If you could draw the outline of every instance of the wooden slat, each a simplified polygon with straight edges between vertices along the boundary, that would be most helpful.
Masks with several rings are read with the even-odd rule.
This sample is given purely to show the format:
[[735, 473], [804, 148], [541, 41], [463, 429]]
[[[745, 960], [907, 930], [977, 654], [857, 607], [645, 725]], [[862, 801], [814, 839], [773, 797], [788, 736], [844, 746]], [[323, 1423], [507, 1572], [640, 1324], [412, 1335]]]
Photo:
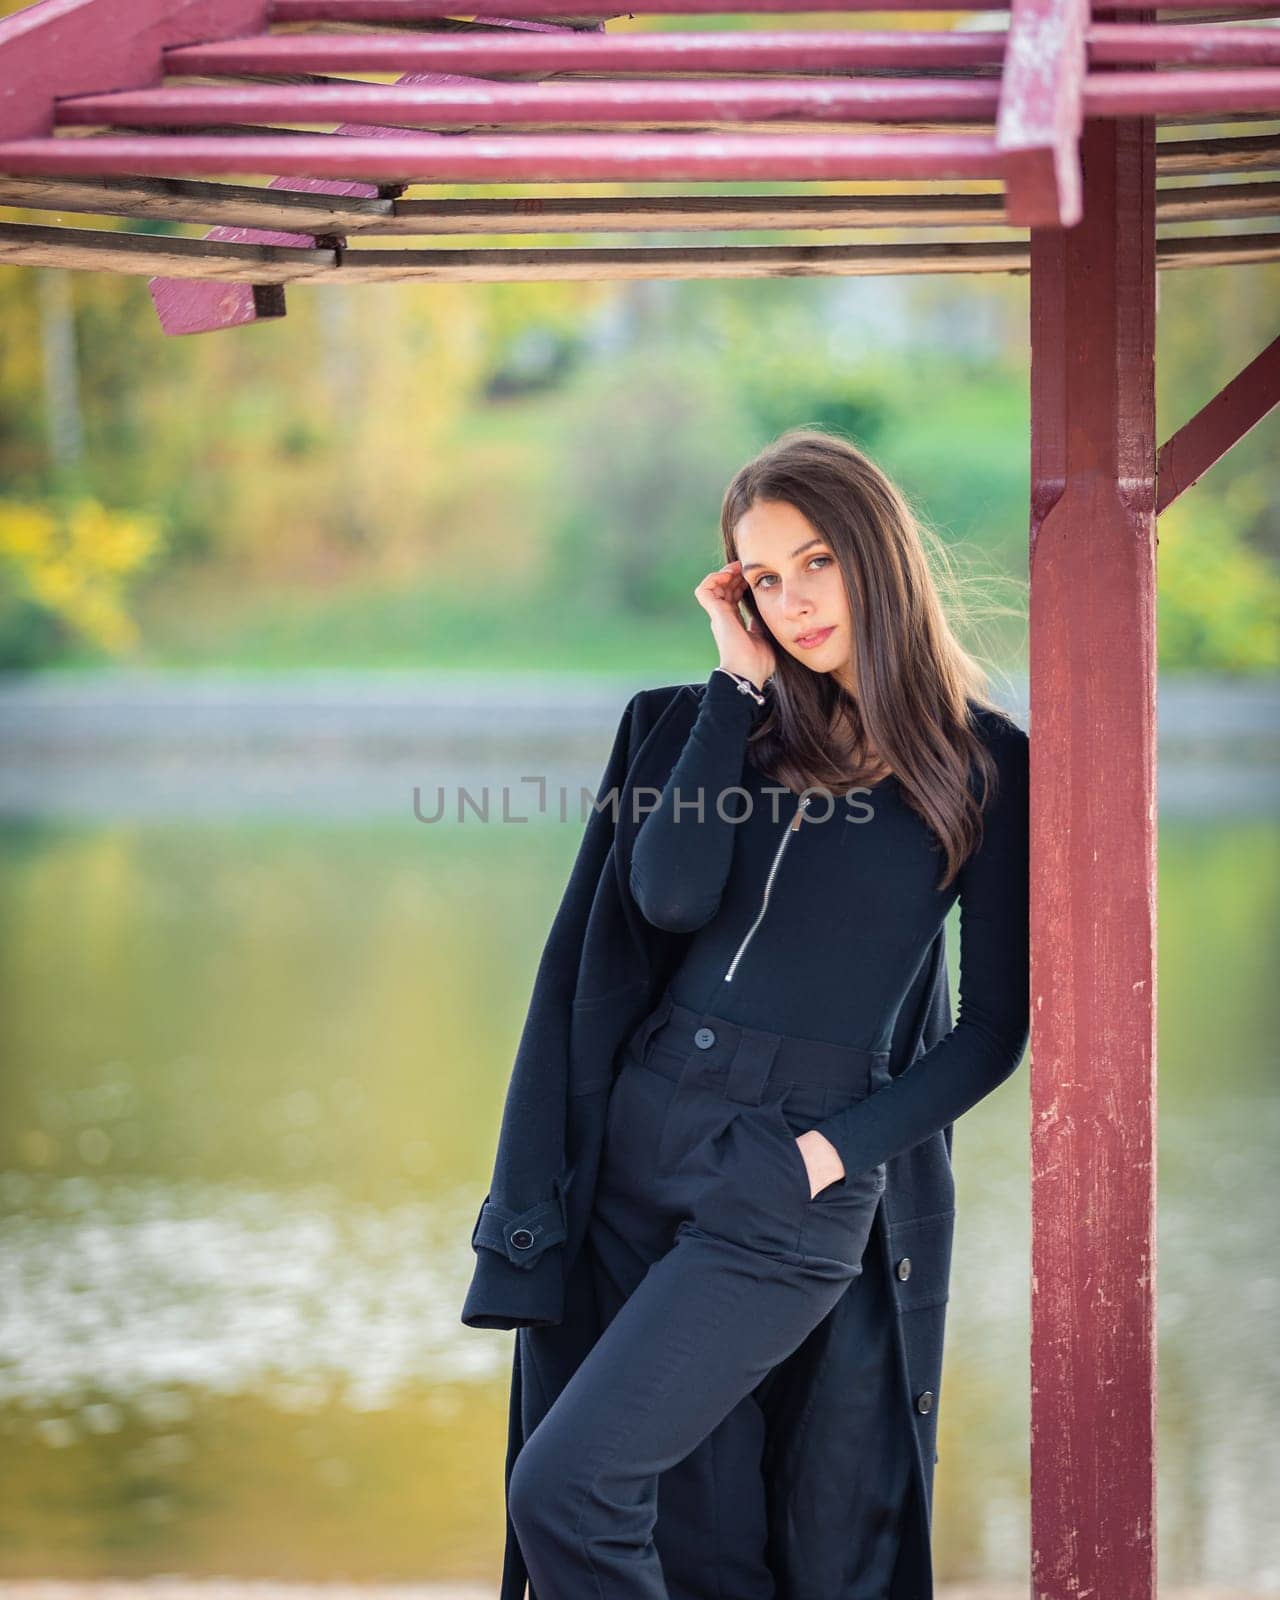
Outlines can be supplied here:
[[[86, 181], [0, 178], [0, 205], [191, 224], [218, 221], [245, 228], [353, 236], [438, 235], [899, 227], [1006, 226], [1000, 193], [722, 196], [441, 200], [352, 200], [184, 180], [151, 179]], [[1162, 187], [1157, 192], [1157, 213], [1164, 221], [1280, 215], [1280, 183], [1232, 183]]]
[[[1176, 20], [1185, 23], [1194, 23], [1202, 20], [1209, 23], [1218, 23], [1236, 20], [1254, 21], [1265, 18], [1280, 16], [1280, 5], [1274, 4], [1241, 7], [1233, 5], [1207, 10], [1199, 9], [1205, 0], [1195, 0], [1196, 11], [1184, 10], [1176, 14]], [[1128, 9], [1140, 9], [1136, 6]]]
[[1156, 218], [1161, 223], [1194, 220], [1200, 221], [1237, 218], [1280, 218], [1280, 182], [1255, 182], [1200, 185], [1173, 185], [1156, 188]]
[[1001, 63], [1004, 46], [1002, 34], [979, 30], [913, 31], [702, 31], [607, 35], [575, 32], [443, 35], [282, 34], [193, 45], [166, 52], [166, 71], [171, 74], [273, 74], [299, 72], [462, 72], [488, 76], [508, 72], [702, 72], [803, 71], [827, 74], [861, 67], [946, 68]]
[[[876, 226], [944, 226], [966, 223], [1004, 224], [1000, 193], [804, 195], [572, 196], [539, 194], [491, 199], [372, 199], [174, 178], [80, 179], [0, 177], [0, 205], [192, 224], [215, 222], [288, 232], [378, 235], [729, 229]], [[1169, 139], [1157, 145], [1157, 170], [1161, 177], [1280, 169], [1280, 134], [1242, 139]], [[1222, 217], [1267, 214], [1278, 186], [1266, 182], [1166, 187], [1157, 190], [1157, 209], [1173, 221], [1194, 213]]]
[[[0, 222], [0, 263], [173, 276], [259, 284], [306, 282], [319, 284], [406, 281], [580, 281], [648, 278], [691, 279], [1028, 271], [1027, 240], [929, 241], [877, 244], [757, 246], [753, 245], [515, 249], [307, 249], [128, 234], [107, 230], [72, 229]], [[1171, 238], [1158, 241], [1159, 265], [1173, 268], [1280, 261], [1280, 232]]]
[[1158, 140], [1156, 151], [1157, 174], [1161, 176], [1204, 174], [1214, 172], [1280, 170], [1280, 134], [1267, 133], [1246, 135], [1181, 137], [1166, 137]]
[[1274, 28], [1200, 25], [1095, 23], [1089, 27], [1085, 41], [1090, 66], [1102, 63], [1129, 64], [1272, 66], [1280, 65], [1280, 31]]
[[284, 190], [276, 188], [161, 177], [75, 179], [0, 177], [0, 205], [183, 224], [220, 224], [233, 227], [306, 234], [355, 233], [374, 223], [393, 224], [395, 202], [389, 198], [360, 198], [348, 195]]
[[1004, 225], [1002, 193], [857, 194], [847, 195], [722, 195], [590, 197], [534, 196], [526, 198], [356, 200], [182, 179], [87, 180], [0, 178], [0, 205], [187, 223], [221, 221], [245, 227], [363, 236], [540, 233], [914, 226]]
[[1158, 266], [1162, 269], [1258, 264], [1280, 260], [1280, 232], [1263, 232], [1250, 234], [1177, 236], [1160, 238], [1157, 245]]
[[[1256, 127], [1276, 121], [1275, 115], [1267, 110], [1256, 112], [1245, 109], [1229, 109], [1207, 113], [1179, 110], [1158, 112], [1157, 124], [1161, 134], [1167, 134], [1174, 130], [1193, 128], [1205, 129], [1241, 125]], [[1170, 78], [1184, 74], [1163, 74]]]
[[164, 49], [173, 45], [255, 31], [266, 24], [267, 0], [191, 0], [176, 5], [170, 0], [133, 0], [125, 9], [109, 0], [41, 0], [0, 20], [0, 140], [45, 135], [52, 129], [54, 100], [61, 95], [145, 85], [161, 80]]
[[0, 173], [57, 175], [263, 173], [308, 177], [381, 179], [399, 182], [505, 182], [523, 180], [759, 180], [997, 177], [1000, 161], [992, 138], [983, 135], [902, 133], [886, 134], [677, 134], [481, 135], [453, 138], [428, 134], [400, 134], [384, 138], [297, 134], [289, 138], [119, 137], [44, 139], [0, 143]]
[[1078, 143], [1082, 120], [1082, 93], [1085, 70], [1083, 39], [1088, 19], [1087, 0], [1013, 0], [995, 137], [1002, 154], [1009, 221], [1026, 226], [1073, 226], [1080, 218], [1081, 188]]
[[406, 234], [530, 232], [705, 231], [870, 227], [1004, 226], [1003, 196], [997, 193], [802, 195], [708, 195], [456, 200], [398, 199], [392, 228], [376, 230]]
[[[0, 177], [0, 205], [184, 224], [214, 223], [270, 231], [371, 236], [439, 234], [491, 234], [903, 226], [1004, 225], [1001, 193], [722, 195], [583, 197], [537, 194], [526, 197], [463, 199], [367, 199], [188, 179], [73, 179]], [[1265, 215], [1276, 211], [1278, 184], [1265, 182], [1165, 186], [1157, 190], [1157, 213], [1164, 220]], [[1157, 171], [1209, 173], [1238, 164], [1233, 140], [1178, 140], [1157, 144]], [[1280, 168], [1280, 136], [1270, 136], [1268, 153], [1247, 140], [1242, 169], [1265, 164]], [[1162, 152], [1172, 149], [1172, 158], [1166, 165]], [[1201, 150], [1205, 143], [1227, 149]]]
[[608, 126], [614, 123], [775, 121], [785, 117], [826, 124], [854, 118], [877, 122], [957, 118], [991, 122], [996, 112], [1001, 87], [996, 79], [876, 78], [731, 80], [694, 78], [660, 81], [513, 83], [489, 82], [407, 85], [173, 87], [69, 98], [58, 103], [58, 125], [180, 128], [210, 122], [376, 123], [390, 127], [436, 127], [590, 123]]
[[1162, 511], [1196, 482], [1280, 402], [1280, 337], [1276, 338], [1160, 448], [1157, 459], [1157, 512]]
[[[0, 205], [183, 223], [223, 220], [228, 226], [262, 232], [380, 236], [557, 234], [674, 231], [825, 230], [845, 228], [1008, 226], [1000, 194], [713, 196], [558, 199], [398, 200], [325, 197], [174, 180], [101, 180], [99, 184], [0, 178]], [[1161, 222], [1280, 217], [1280, 182], [1166, 185], [1156, 191], [1157, 216]], [[159, 186], [216, 193], [185, 198]], [[218, 188], [230, 189], [237, 198], [218, 197]]]
[[337, 249], [250, 244], [124, 233], [113, 230], [71, 229], [33, 224], [0, 223], [0, 263], [114, 271], [128, 275], [152, 275], [160, 272], [172, 276], [221, 279], [233, 283], [281, 284], [332, 275], [340, 259]]

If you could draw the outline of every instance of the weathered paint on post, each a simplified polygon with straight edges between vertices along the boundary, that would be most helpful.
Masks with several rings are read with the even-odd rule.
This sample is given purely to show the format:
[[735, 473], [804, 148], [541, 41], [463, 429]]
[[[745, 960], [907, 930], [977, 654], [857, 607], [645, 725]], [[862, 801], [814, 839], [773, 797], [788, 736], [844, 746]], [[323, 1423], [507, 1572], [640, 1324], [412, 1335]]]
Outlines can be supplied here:
[[1034, 1600], [1155, 1600], [1155, 1447], [1156, 583], [1154, 380], [1155, 283], [1154, 122], [1145, 119], [1085, 123], [1083, 134], [1084, 217], [1074, 230], [1031, 230], [1032, 476], [1030, 641], [1032, 848], [1032, 1182], [1031, 1569]]
[[997, 143], [1005, 156], [1006, 214], [1012, 224], [1071, 227], [1079, 221], [1081, 205], [1078, 140], [1082, 123], [1082, 95], [1086, 71], [1084, 38], [1088, 19], [1088, 0], [1012, 0], [996, 132]]

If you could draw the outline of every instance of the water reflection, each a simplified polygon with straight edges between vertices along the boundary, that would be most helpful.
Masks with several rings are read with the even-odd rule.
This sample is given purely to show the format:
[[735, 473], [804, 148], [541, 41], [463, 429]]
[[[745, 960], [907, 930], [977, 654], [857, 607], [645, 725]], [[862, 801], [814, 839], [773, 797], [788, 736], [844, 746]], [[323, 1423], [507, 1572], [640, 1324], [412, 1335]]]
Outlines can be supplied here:
[[[332, 1189], [279, 1192], [156, 1180], [32, 1179], [10, 1171], [2, 1181], [7, 1215], [0, 1225], [0, 1403], [75, 1408], [89, 1390], [123, 1399], [178, 1383], [229, 1394], [251, 1392], [290, 1409], [312, 1409], [333, 1401], [360, 1410], [380, 1410], [408, 1383], [465, 1381], [494, 1376], [496, 1351], [488, 1341], [463, 1338], [456, 1311], [465, 1290], [465, 1263], [455, 1244], [467, 1236], [475, 1208], [470, 1191], [387, 1207], [349, 1202]], [[92, 1432], [111, 1432], [115, 1406], [101, 1403], [78, 1410], [77, 1422]], [[45, 1440], [63, 1442], [70, 1419], [65, 1413]]]
[[[0, 1574], [172, 1572], [360, 1579], [494, 1577], [502, 1545], [500, 1486], [511, 1335], [463, 1329], [457, 1318], [471, 1263], [468, 1235], [488, 1174], [503, 1090], [540, 946], [576, 844], [575, 826], [424, 828], [401, 819], [342, 823], [11, 822], [0, 836], [0, 871], [9, 937], [0, 956], [5, 1071], [0, 1091], [0, 1472], [10, 1486]], [[1169, 820], [1161, 834], [1160, 1321], [1160, 1570], [1167, 1585], [1205, 1580], [1280, 1588], [1272, 1509], [1280, 1433], [1280, 1359], [1273, 1334], [1280, 1284], [1270, 1225], [1280, 1104], [1274, 1092], [1274, 959], [1280, 834], [1268, 818]], [[1027, 1077], [1025, 1070], [956, 1127], [960, 1211], [941, 1409], [935, 1545], [941, 1576], [1026, 1579]]]

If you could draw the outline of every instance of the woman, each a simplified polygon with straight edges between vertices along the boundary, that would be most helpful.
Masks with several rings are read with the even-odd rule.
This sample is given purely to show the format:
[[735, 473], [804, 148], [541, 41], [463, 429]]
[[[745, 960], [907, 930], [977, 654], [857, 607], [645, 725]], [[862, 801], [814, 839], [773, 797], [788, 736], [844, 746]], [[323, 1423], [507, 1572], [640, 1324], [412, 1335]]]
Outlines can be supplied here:
[[[886, 1183], [886, 1159], [933, 1135], [1015, 1069], [1027, 1041], [1027, 736], [981, 695], [982, 674], [948, 629], [914, 518], [886, 475], [851, 445], [822, 433], [787, 433], [736, 474], [721, 508], [726, 563], [696, 587], [720, 657], [671, 776], [634, 840], [629, 887], [646, 920], [688, 940], [659, 1004], [630, 1036], [613, 1083], [585, 1245], [605, 1329], [524, 1444], [508, 1479], [508, 1509], [534, 1593], [542, 1600], [772, 1599], [783, 1591], [771, 1565], [762, 1394], [781, 1364], [862, 1281], [865, 1250]], [[884, 1600], [890, 1591], [912, 1442], [890, 1389], [894, 1361], [884, 1295], [862, 1294], [860, 1393], [843, 1424], [865, 1440], [863, 1480], [840, 1488], [842, 1570], [814, 1583], [823, 1600]], [[897, 1077], [887, 1067], [896, 1016], [955, 899], [962, 908], [961, 1014], [958, 1024]]]

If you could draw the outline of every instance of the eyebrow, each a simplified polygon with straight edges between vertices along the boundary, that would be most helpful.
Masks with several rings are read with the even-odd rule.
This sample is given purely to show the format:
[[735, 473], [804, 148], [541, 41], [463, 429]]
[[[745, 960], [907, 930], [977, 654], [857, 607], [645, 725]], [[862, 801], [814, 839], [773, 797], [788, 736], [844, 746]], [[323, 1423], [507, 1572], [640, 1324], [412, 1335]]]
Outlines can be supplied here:
[[[814, 544], [826, 543], [824, 539], [819, 536], [811, 538], [790, 552], [790, 558], [793, 559]], [[764, 563], [759, 562], [743, 563], [741, 571], [745, 573], [753, 568], [762, 567]]]

